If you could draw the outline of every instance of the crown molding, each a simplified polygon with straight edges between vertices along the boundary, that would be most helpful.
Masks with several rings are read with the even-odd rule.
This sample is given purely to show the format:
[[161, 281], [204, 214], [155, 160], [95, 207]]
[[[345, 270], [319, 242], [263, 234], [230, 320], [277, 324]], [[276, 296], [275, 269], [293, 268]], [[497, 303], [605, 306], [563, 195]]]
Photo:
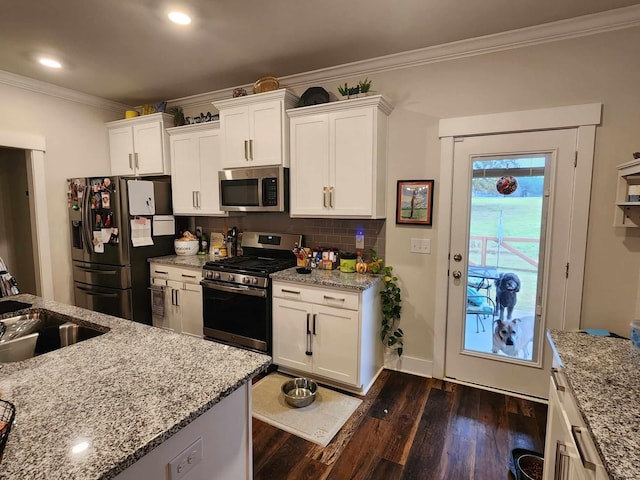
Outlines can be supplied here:
[[[334, 66], [278, 78], [283, 88], [302, 88], [320, 83], [325, 83], [343, 79], [350, 76], [369, 75], [469, 57], [587, 36], [640, 26], [640, 4], [608, 11], [470, 39]], [[119, 113], [134, 107], [4, 71], [0, 70], [0, 83], [32, 91]], [[172, 106], [179, 105], [185, 108], [204, 106], [211, 108], [211, 102], [232, 98], [234, 87], [173, 99], [167, 102]], [[251, 92], [253, 84], [239, 85]]]
[[640, 26], [640, 4], [608, 11], [485, 36], [438, 45], [312, 71], [280, 78], [281, 85], [291, 88], [303, 87], [322, 82], [336, 81], [351, 76], [372, 74], [385, 72], [503, 51], [598, 34]]
[[[369, 75], [486, 54], [582, 37], [640, 26], [640, 4], [608, 11], [480, 37], [443, 44], [321, 69], [287, 76], [279, 77], [280, 86], [288, 88], [303, 88], [355, 76]], [[172, 105], [181, 105], [185, 107], [194, 107], [208, 105], [218, 100], [231, 98], [234, 87], [176, 99], [169, 101]], [[252, 84], [241, 86], [251, 91]]]
[[51, 96], [102, 109], [119, 113], [132, 108], [131, 106], [98, 97], [55, 85], [27, 77], [0, 70], [0, 84], [3, 84], [22, 89]]

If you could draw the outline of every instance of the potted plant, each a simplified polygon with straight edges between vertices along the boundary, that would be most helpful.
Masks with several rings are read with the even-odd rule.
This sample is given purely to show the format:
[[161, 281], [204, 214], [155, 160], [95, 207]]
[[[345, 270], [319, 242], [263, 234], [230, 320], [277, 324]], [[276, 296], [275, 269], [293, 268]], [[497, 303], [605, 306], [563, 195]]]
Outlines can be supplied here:
[[370, 93], [370, 89], [372, 84], [372, 81], [368, 80], [366, 77], [364, 81], [359, 81], [359, 92], [365, 96], [366, 96]]
[[[398, 356], [402, 356], [403, 350], [403, 340], [404, 334], [402, 330], [398, 325], [400, 320], [401, 306], [401, 290], [397, 283], [399, 279], [392, 274], [393, 266], [384, 266], [379, 271], [382, 276], [384, 282], [384, 286], [381, 292], [381, 302], [382, 318], [380, 336], [382, 342], [387, 350], [395, 350]], [[382, 260], [377, 255], [376, 251], [372, 249], [371, 252], [373, 262], [379, 265], [382, 265]]]
[[174, 126], [180, 126], [185, 125], [185, 119], [182, 107], [177, 106], [175, 107], [171, 107], [168, 111], [172, 116], [173, 114], [174, 122]]

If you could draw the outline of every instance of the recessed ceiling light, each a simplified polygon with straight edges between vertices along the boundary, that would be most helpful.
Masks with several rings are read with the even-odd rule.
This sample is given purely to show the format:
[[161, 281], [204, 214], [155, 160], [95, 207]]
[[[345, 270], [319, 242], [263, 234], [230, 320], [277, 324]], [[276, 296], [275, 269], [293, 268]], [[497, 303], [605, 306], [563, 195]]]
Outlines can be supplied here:
[[51, 58], [46, 57], [42, 57], [38, 59], [39, 63], [44, 66], [57, 69], [62, 68], [62, 64], [58, 61]]
[[191, 18], [185, 13], [177, 11], [173, 11], [168, 14], [169, 19], [173, 22], [177, 24], [183, 25], [187, 25], [191, 23]]

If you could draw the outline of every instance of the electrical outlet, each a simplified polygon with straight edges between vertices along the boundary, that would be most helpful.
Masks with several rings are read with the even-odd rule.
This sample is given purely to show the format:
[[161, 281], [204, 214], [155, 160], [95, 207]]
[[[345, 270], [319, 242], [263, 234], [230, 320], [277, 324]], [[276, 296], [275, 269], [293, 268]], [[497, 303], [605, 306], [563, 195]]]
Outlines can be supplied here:
[[358, 249], [364, 249], [365, 242], [364, 239], [364, 233], [361, 231], [357, 231], [356, 236], [356, 243], [355, 247]]
[[203, 456], [202, 438], [200, 436], [198, 439], [179, 454], [175, 458], [169, 462], [169, 480], [177, 480], [181, 479], [196, 465], [202, 460]]
[[411, 253], [430, 254], [430, 239], [425, 239], [413, 238], [411, 240], [410, 251]]

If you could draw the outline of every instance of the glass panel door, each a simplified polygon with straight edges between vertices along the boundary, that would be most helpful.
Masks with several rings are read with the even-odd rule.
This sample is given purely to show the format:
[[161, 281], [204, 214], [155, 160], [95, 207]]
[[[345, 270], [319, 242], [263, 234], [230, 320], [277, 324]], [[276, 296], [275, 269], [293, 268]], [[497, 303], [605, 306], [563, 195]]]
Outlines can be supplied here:
[[541, 258], [545, 252], [544, 223], [548, 201], [545, 195], [545, 172], [550, 159], [548, 154], [472, 157], [472, 168], [470, 206], [466, 309], [463, 346], [465, 350], [532, 361], [535, 334], [541, 302], [540, 281]]

